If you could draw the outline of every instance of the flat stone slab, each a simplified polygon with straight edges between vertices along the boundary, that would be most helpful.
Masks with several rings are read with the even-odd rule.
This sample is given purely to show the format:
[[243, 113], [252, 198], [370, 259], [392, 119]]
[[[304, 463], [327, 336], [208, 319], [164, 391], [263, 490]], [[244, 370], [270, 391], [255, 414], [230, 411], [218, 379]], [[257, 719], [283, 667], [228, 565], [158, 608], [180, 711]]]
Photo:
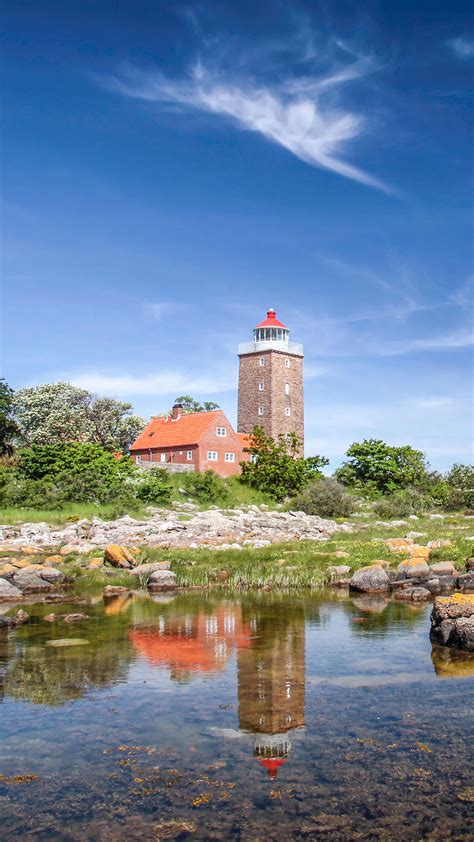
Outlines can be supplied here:
[[17, 599], [21, 599], [23, 595], [21, 590], [17, 587], [5, 579], [0, 578], [0, 602], [5, 601], [16, 601]]

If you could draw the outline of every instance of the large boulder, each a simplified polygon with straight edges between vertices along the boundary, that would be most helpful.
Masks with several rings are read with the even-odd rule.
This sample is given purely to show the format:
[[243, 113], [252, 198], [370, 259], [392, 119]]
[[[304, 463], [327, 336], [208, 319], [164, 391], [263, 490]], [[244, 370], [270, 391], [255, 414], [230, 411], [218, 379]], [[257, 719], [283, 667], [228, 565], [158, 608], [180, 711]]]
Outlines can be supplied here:
[[148, 587], [151, 592], [172, 590], [177, 587], [177, 578], [175, 573], [169, 570], [157, 570], [151, 574], [148, 580]]
[[430, 571], [429, 565], [422, 559], [413, 558], [411, 559], [406, 559], [398, 565], [398, 572], [407, 578], [416, 578], [422, 576], [428, 575]]
[[394, 598], [399, 601], [408, 601], [417, 602], [429, 600], [432, 594], [429, 589], [422, 587], [406, 587], [395, 591]]
[[0, 578], [0, 602], [11, 601], [15, 601], [22, 598], [22, 591], [17, 587], [5, 579]]
[[454, 563], [451, 561], [440, 561], [430, 565], [430, 572], [439, 575], [456, 575], [456, 569]]
[[104, 554], [104, 562], [111, 564], [114, 567], [126, 569], [132, 569], [137, 563], [137, 559], [131, 550], [124, 546], [114, 544], [110, 544], [105, 547]]
[[431, 628], [430, 635], [432, 640], [440, 644], [457, 647], [469, 651], [474, 651], [474, 595], [456, 593], [450, 596], [436, 598], [431, 615]]
[[24, 593], [37, 593], [50, 591], [52, 586], [38, 575], [23, 571], [21, 571], [13, 576], [13, 584]]
[[388, 574], [381, 565], [375, 564], [360, 569], [354, 573], [350, 580], [349, 585], [350, 590], [365, 593], [387, 592], [390, 588], [390, 582]]
[[51, 584], [57, 584], [61, 583], [64, 579], [64, 574], [54, 568], [50, 567], [47, 567], [40, 570], [39, 573], [40, 578]]

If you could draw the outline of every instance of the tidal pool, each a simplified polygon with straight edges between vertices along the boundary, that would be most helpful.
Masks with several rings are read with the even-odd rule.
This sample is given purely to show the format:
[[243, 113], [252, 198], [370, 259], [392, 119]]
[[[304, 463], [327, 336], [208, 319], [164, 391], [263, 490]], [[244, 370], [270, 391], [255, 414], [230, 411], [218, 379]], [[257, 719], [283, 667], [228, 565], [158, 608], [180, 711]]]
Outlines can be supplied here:
[[[365, 839], [407, 842], [473, 839], [474, 804], [472, 756], [474, 657], [453, 655], [429, 644], [429, 606], [399, 604], [379, 598], [351, 598], [333, 593], [241, 595], [191, 592], [170, 597], [120, 596], [104, 604], [101, 595], [86, 597], [83, 604], [27, 605], [31, 623], [0, 636], [0, 839], [5, 840], [157, 840], [161, 839], [252, 840], [314, 839], [332, 841]], [[81, 610], [90, 618], [76, 623], [46, 622], [44, 616]], [[52, 646], [47, 644], [70, 637], [88, 644]]]

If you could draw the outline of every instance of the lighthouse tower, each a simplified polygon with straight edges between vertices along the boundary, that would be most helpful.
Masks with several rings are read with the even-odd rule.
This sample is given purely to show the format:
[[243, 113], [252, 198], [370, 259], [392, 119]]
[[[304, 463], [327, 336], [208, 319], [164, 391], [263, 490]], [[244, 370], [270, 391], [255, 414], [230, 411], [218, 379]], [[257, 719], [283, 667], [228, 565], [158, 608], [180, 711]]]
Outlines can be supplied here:
[[254, 327], [253, 341], [240, 344], [238, 354], [240, 362], [239, 377], [237, 431], [243, 433], [251, 433], [255, 426], [261, 426], [267, 434], [275, 438], [280, 434], [294, 432], [304, 443], [303, 357], [303, 345], [289, 340], [289, 329], [277, 317], [275, 310], [269, 308], [266, 318]]

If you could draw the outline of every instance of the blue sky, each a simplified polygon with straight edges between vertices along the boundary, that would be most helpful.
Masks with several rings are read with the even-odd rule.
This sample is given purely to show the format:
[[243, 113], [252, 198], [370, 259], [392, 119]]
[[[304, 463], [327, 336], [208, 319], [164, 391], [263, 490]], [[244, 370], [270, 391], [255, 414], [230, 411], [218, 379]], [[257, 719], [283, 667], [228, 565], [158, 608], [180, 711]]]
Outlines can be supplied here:
[[328, 455], [334, 468], [351, 442], [369, 436], [420, 447], [437, 469], [472, 458], [472, 119], [469, 95], [474, 71], [474, 22], [467, 2], [298, 2], [180, 3], [155, 0], [58, 2], [17, 1], [4, 10], [3, 255], [3, 373], [14, 388], [63, 379], [127, 400], [145, 417], [166, 408], [179, 392], [219, 402], [235, 423], [238, 342], [249, 340], [253, 326], [271, 305], [305, 347], [307, 452]]

